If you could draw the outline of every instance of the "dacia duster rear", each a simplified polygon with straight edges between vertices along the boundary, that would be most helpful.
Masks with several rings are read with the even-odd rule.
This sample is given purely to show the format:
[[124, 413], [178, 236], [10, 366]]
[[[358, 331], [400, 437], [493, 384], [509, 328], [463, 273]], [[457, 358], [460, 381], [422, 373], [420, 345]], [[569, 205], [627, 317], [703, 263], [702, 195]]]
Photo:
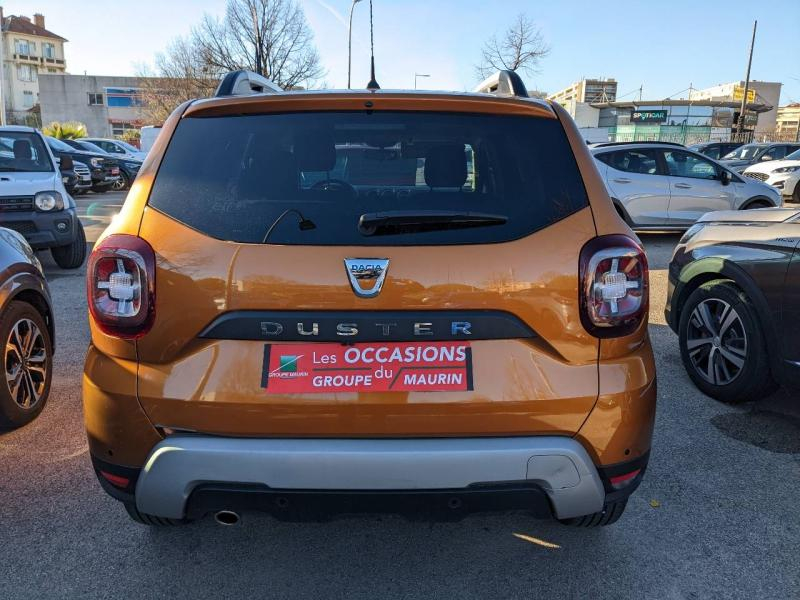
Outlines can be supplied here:
[[84, 369], [84, 406], [92, 460], [102, 486], [138, 521], [152, 524], [181, 523], [213, 512], [230, 521], [242, 509], [262, 509], [282, 518], [357, 511], [433, 512], [445, 518], [480, 510], [521, 510], [584, 526], [614, 523], [644, 474], [649, 452], [656, 396], [654, 363], [647, 333], [648, 275], [645, 253], [615, 211], [577, 128], [559, 105], [529, 98], [516, 74], [500, 73], [474, 94], [394, 92], [280, 92], [244, 72], [228, 75], [215, 98], [184, 103], [168, 119], [121, 211], [92, 252], [87, 275], [92, 340]]

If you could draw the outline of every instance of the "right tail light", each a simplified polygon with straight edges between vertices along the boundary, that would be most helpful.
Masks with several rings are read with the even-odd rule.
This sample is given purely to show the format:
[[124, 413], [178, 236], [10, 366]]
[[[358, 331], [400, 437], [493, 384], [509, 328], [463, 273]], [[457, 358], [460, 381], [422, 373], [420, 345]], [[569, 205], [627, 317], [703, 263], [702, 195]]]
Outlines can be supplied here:
[[649, 273], [646, 255], [641, 245], [627, 235], [615, 235], [598, 236], [586, 244], [581, 251], [579, 274], [581, 285], [580, 299], [581, 309], [581, 320], [585, 328], [594, 336], [600, 338], [620, 337], [634, 332], [647, 315], [649, 300]]
[[155, 254], [151, 246], [144, 240], [136, 236], [124, 234], [115, 234], [109, 236], [96, 245], [89, 258], [87, 268], [87, 294], [90, 313], [98, 327], [106, 334], [125, 339], [136, 339], [146, 334], [152, 325], [155, 315]]

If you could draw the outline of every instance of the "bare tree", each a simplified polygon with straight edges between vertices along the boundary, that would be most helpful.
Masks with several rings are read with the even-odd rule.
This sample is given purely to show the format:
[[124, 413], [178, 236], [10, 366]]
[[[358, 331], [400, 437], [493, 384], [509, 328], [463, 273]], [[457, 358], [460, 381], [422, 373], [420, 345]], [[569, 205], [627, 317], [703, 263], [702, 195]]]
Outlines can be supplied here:
[[550, 48], [544, 39], [540, 30], [526, 14], [521, 13], [500, 39], [494, 34], [483, 46], [481, 63], [475, 67], [478, 78], [483, 79], [500, 70], [510, 70], [528, 74], [537, 73], [540, 61], [549, 54]]
[[277, 84], [286, 89], [317, 84], [324, 75], [319, 56], [313, 44], [313, 36], [302, 10], [296, 0], [228, 0], [224, 17], [219, 19], [206, 14], [188, 37], [174, 39], [164, 51], [156, 55], [154, 67], [141, 66], [138, 71], [143, 116], [148, 123], [162, 123], [179, 104], [189, 99], [211, 95], [222, 76], [227, 72], [240, 69], [253, 70], [271, 79]]
[[170, 43], [165, 52], [156, 54], [154, 70], [146, 66], [140, 66], [138, 70], [140, 97], [144, 119], [148, 124], [161, 124], [179, 104], [191, 99], [210, 96], [219, 82], [215, 75], [209, 72], [207, 66], [203, 63], [192, 40], [188, 38], [177, 38]]
[[224, 18], [216, 18], [206, 15], [192, 33], [193, 42], [209, 72], [219, 74], [229, 71], [244, 68], [255, 71], [269, 78], [285, 89], [316, 84], [324, 75], [319, 56], [313, 44], [313, 35], [302, 9], [296, 0], [228, 0]]

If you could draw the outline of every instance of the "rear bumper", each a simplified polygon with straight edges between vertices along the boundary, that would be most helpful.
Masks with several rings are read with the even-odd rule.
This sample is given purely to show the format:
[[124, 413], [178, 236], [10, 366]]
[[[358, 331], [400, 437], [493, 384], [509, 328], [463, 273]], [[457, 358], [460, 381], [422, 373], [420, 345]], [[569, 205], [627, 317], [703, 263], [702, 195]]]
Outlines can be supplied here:
[[[427, 497], [448, 502], [453, 498], [472, 497], [467, 505], [476, 505], [475, 498], [489, 498], [494, 492], [498, 498], [545, 499], [558, 519], [580, 516], [601, 510], [606, 498], [606, 491], [597, 470], [581, 444], [570, 438], [557, 436], [501, 438], [377, 439], [252, 439], [215, 437], [195, 435], [174, 435], [155, 445], [135, 485], [135, 504], [141, 512], [162, 517], [178, 519], [202, 509], [211, 510], [223, 500], [246, 505], [255, 496], [279, 496], [344, 498], [347, 503], [357, 497], [370, 500], [380, 497]], [[511, 508], [501, 502], [490, 504], [496, 508]], [[535, 512], [540, 506], [528, 506]]]

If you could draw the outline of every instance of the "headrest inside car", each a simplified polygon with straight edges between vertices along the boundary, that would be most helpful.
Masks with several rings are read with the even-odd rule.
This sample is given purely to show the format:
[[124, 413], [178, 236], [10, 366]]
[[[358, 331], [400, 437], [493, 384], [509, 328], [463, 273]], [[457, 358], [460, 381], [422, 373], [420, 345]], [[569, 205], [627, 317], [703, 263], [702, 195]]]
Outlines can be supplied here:
[[301, 137], [295, 141], [294, 153], [296, 157], [300, 171], [309, 172], [320, 172], [333, 170], [336, 162], [336, 151], [333, 136], [324, 133], [312, 132]]
[[436, 187], [461, 188], [465, 183], [467, 176], [467, 170], [465, 150], [464, 144], [441, 144], [430, 148], [426, 154], [424, 172], [426, 184], [432, 188]]
[[21, 140], [15, 140], [13, 144], [13, 152], [15, 159], [32, 159], [33, 157], [32, 147], [29, 141], [19, 139]]

